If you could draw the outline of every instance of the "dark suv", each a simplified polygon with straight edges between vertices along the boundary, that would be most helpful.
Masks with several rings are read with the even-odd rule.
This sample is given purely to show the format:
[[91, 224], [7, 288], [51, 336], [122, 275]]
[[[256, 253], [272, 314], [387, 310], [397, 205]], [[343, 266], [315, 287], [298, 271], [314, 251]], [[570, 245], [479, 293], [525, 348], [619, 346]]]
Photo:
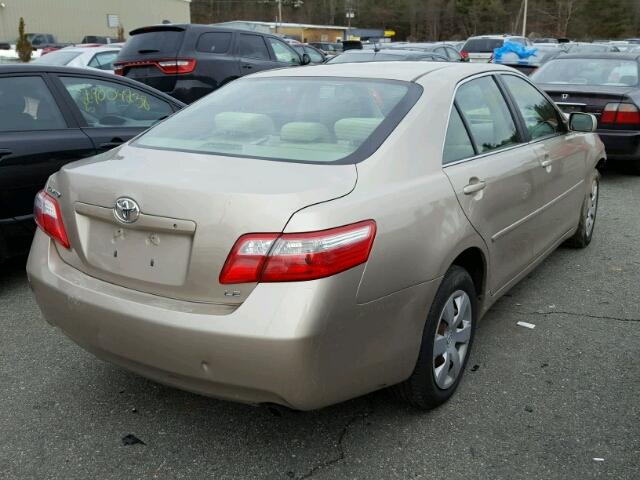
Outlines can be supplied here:
[[301, 56], [277, 36], [205, 25], [160, 25], [141, 28], [131, 31], [130, 36], [114, 64], [115, 73], [144, 83], [187, 103], [192, 102], [213, 91], [226, 83], [244, 75], [262, 70], [307, 64], [310, 60], [307, 55]]

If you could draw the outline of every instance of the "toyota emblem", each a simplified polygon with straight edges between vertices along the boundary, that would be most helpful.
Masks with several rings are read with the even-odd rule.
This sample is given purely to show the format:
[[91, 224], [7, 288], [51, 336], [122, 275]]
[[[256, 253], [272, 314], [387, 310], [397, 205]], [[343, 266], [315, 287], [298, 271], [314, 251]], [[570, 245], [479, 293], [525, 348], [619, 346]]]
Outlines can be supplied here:
[[126, 197], [121, 197], [116, 200], [114, 210], [114, 215], [116, 219], [123, 223], [133, 223], [138, 220], [140, 213], [140, 209], [137, 203], [133, 199]]

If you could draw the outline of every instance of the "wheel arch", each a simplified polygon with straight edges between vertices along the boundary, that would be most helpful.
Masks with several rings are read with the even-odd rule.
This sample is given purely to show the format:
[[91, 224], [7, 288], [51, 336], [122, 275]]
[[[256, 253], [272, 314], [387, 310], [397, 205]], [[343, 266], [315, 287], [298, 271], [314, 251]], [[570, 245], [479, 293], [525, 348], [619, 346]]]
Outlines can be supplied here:
[[486, 290], [488, 266], [487, 257], [484, 251], [480, 247], [474, 246], [470, 246], [459, 252], [450, 265], [455, 265], [465, 269], [472, 278], [476, 291], [479, 302], [483, 300]]

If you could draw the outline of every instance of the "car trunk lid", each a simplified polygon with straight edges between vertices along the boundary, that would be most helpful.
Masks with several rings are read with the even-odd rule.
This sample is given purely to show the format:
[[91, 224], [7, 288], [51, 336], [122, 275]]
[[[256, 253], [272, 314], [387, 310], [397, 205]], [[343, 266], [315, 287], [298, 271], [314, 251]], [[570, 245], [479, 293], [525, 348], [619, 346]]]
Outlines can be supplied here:
[[[91, 276], [121, 286], [166, 297], [199, 302], [238, 304], [246, 298], [256, 284], [221, 285], [218, 278], [227, 257], [237, 239], [245, 233], [281, 232], [293, 214], [304, 207], [342, 197], [354, 189], [357, 177], [355, 165], [320, 165], [238, 158], [125, 146], [89, 160], [69, 164], [54, 177], [55, 188], [61, 193], [61, 206], [72, 249], [58, 248], [63, 260]], [[115, 201], [122, 197], [135, 201], [139, 207], [139, 217], [134, 223], [126, 224], [116, 218]]]
[[590, 113], [595, 115], [599, 118], [604, 108], [608, 103], [625, 101], [625, 96], [631, 89], [628, 87], [618, 87], [606, 86], [555, 84], [540, 84], [539, 86], [548, 94], [565, 113], [580, 112]]

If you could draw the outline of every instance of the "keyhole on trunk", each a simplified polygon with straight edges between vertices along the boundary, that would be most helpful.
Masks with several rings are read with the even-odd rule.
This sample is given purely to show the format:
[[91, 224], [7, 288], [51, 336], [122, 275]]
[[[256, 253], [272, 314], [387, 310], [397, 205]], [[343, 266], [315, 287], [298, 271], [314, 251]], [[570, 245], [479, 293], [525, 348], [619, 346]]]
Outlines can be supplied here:
[[117, 250], [114, 250], [113, 255], [114, 258], [117, 258], [118, 254]]
[[154, 265], [154, 259], [151, 259], [150, 262], [150, 266], [153, 267]]

